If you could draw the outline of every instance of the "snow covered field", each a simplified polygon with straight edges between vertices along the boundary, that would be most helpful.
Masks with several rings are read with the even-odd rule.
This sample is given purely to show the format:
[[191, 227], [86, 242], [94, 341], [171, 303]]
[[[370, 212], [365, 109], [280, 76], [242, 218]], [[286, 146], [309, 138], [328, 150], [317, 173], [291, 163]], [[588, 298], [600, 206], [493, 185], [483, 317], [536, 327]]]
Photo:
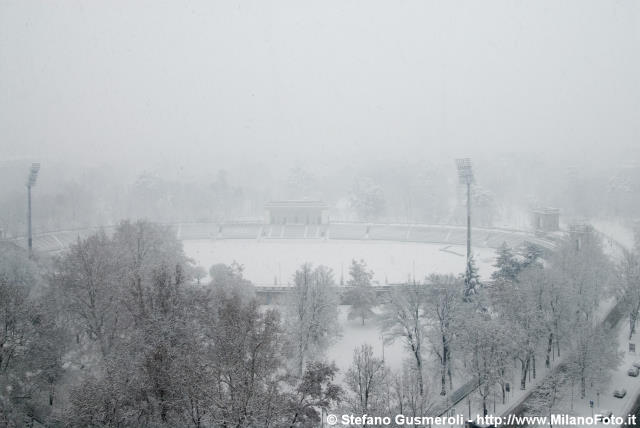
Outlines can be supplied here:
[[395, 370], [401, 368], [403, 360], [412, 357], [404, 347], [400, 338], [393, 343], [383, 346], [379, 323], [376, 319], [366, 321], [364, 326], [360, 320], [348, 320], [347, 315], [349, 310], [348, 306], [342, 305], [339, 309], [340, 322], [343, 330], [340, 337], [335, 344], [326, 350], [326, 357], [328, 361], [334, 361], [340, 370], [340, 376], [343, 376], [351, 364], [354, 350], [364, 344], [368, 344], [372, 346], [375, 356], [379, 358], [383, 357], [387, 366]]
[[[462, 273], [465, 267], [465, 247], [452, 245], [381, 241], [331, 240], [246, 240], [242, 239], [224, 240], [183, 240], [185, 253], [206, 269], [217, 263], [231, 264], [234, 260], [245, 266], [244, 276], [258, 286], [272, 286], [277, 282], [281, 285], [290, 284], [293, 274], [302, 263], [308, 262], [326, 265], [334, 270], [336, 282], [340, 281], [341, 273], [347, 281], [351, 259], [363, 259], [374, 272], [374, 280], [381, 284], [405, 282], [409, 278], [421, 279], [431, 273]], [[490, 248], [474, 248], [474, 253], [481, 277], [486, 278], [490, 275], [495, 258], [495, 250]]]
[[[290, 284], [295, 271], [302, 263], [310, 262], [316, 265], [323, 264], [333, 268], [337, 283], [343, 271], [345, 283], [349, 277], [349, 268], [352, 259], [364, 259], [374, 272], [374, 280], [382, 284], [403, 282], [414, 275], [417, 280], [431, 273], [461, 273], [464, 269], [466, 247], [449, 245], [384, 241], [329, 240], [325, 241], [311, 240], [242, 240], [238, 239], [220, 240], [183, 240], [185, 253], [206, 269], [217, 263], [231, 264], [234, 260], [245, 266], [244, 276], [258, 286], [272, 286], [276, 277], [282, 285]], [[403, 360], [411, 357], [400, 340], [383, 346], [383, 340], [378, 320], [372, 319], [362, 325], [360, 320], [347, 320], [348, 306], [341, 305], [339, 309], [340, 323], [342, 327], [341, 337], [326, 351], [325, 356], [328, 361], [334, 361], [340, 370], [338, 377], [342, 379], [352, 362], [353, 350], [364, 344], [372, 345], [376, 357], [384, 357], [386, 365], [393, 370], [401, 369]], [[474, 254], [481, 276], [486, 279], [490, 276], [495, 260], [495, 250], [490, 248], [474, 248]], [[465, 379], [455, 379], [455, 387], [460, 386]]]

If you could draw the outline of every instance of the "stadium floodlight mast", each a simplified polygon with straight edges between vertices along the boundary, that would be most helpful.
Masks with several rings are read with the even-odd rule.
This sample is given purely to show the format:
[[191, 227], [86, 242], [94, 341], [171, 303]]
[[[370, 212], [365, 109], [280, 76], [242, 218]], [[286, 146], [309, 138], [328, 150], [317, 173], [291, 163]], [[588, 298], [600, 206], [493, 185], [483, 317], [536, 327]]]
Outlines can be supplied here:
[[28, 247], [29, 255], [31, 258], [33, 254], [32, 245], [32, 214], [31, 191], [31, 187], [35, 186], [40, 168], [40, 163], [32, 163], [26, 185], [28, 190], [28, 212], [27, 216], [28, 226]]
[[460, 184], [466, 185], [467, 191], [467, 269], [469, 267], [471, 256], [471, 185], [475, 182], [470, 159], [468, 158], [462, 158], [460, 159], [456, 159], [456, 163], [458, 174]]

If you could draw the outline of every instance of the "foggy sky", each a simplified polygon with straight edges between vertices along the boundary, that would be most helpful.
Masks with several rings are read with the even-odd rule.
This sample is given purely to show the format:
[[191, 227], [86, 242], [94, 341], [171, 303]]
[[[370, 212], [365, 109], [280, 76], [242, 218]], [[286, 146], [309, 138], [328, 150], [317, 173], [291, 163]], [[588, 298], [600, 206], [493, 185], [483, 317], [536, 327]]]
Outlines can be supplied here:
[[389, 155], [439, 157], [546, 150], [587, 162], [600, 162], [603, 154], [625, 160], [640, 147], [640, 4], [636, 1], [373, 1], [101, 1], [4, 1], [0, 1], [0, 159], [23, 157], [88, 162], [108, 161], [138, 166], [169, 164], [195, 168], [224, 162], [239, 163], [247, 159], [276, 165], [303, 160], [329, 162], [351, 156], [379, 161]]

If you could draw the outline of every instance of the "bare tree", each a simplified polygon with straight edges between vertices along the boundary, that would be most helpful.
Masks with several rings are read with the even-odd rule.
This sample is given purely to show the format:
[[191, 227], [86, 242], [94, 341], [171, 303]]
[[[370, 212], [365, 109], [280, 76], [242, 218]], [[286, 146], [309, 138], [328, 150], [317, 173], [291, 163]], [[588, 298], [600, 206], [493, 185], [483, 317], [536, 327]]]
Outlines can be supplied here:
[[429, 321], [427, 316], [429, 295], [428, 284], [414, 284], [395, 287], [391, 292], [389, 300], [384, 306], [381, 318], [383, 331], [387, 332], [384, 340], [391, 343], [397, 340], [401, 340], [410, 353], [415, 364], [415, 373], [421, 397], [425, 393], [423, 353], [423, 346], [425, 339], [425, 329]]
[[503, 386], [511, 351], [507, 328], [498, 319], [494, 319], [488, 312], [468, 311], [459, 332], [459, 338], [461, 345], [461, 352], [468, 375], [477, 382], [477, 390], [482, 400], [484, 416], [488, 413], [487, 406], [487, 398], [499, 383], [503, 388], [503, 402], [504, 400], [504, 390]]
[[36, 265], [28, 260], [27, 254], [19, 248], [0, 243], [0, 307], [2, 315], [0, 319], [0, 374], [7, 372], [27, 342], [31, 325], [29, 318], [30, 306], [29, 297], [38, 280], [38, 274]]
[[592, 385], [598, 387], [606, 384], [610, 379], [610, 373], [621, 365], [623, 355], [618, 350], [619, 350], [616, 333], [605, 326], [595, 326], [589, 321], [577, 322], [574, 328], [572, 351], [568, 359], [569, 375], [579, 383], [581, 399], [585, 397], [588, 387]]
[[301, 379], [294, 379], [293, 384], [295, 385], [294, 392], [286, 395], [287, 399], [286, 412], [282, 426], [297, 427], [316, 427], [321, 421], [322, 415], [317, 410], [327, 411], [343, 399], [343, 388], [334, 382], [334, 378], [338, 370], [334, 363], [330, 364], [314, 361], [307, 364], [304, 374]]
[[62, 294], [65, 307], [75, 318], [79, 331], [98, 344], [101, 353], [104, 357], [109, 353], [119, 332], [127, 322], [126, 315], [120, 312], [122, 288], [119, 279], [120, 269], [113, 243], [104, 232], [100, 232], [85, 239], [80, 239], [72, 246], [67, 254], [57, 260], [52, 280]]
[[388, 373], [383, 360], [378, 358], [374, 357], [371, 345], [365, 344], [360, 347], [355, 349], [354, 351], [352, 364], [345, 376], [345, 382], [349, 388], [351, 394], [348, 400], [350, 404], [350, 410], [355, 414], [359, 414], [376, 415], [384, 412], [384, 387], [387, 380]]
[[623, 258], [618, 268], [620, 279], [619, 284], [618, 295], [626, 307], [629, 317], [629, 339], [631, 339], [636, 330], [637, 319], [640, 314], [640, 264], [637, 253], [629, 251], [624, 251]]
[[243, 300], [248, 301], [255, 297], [255, 288], [252, 283], [243, 277], [244, 266], [234, 262], [229, 265], [221, 264], [216, 264], [210, 267], [209, 273], [211, 280], [210, 285], [214, 290], [219, 291], [226, 295], [239, 295]]
[[[463, 281], [451, 275], [431, 275], [428, 280], [429, 297], [426, 301], [426, 317], [428, 321], [428, 329], [426, 333], [431, 352], [437, 357], [440, 369], [441, 388], [440, 395], [445, 396], [452, 387], [452, 356], [455, 334], [459, 327], [462, 315]], [[447, 375], [449, 379], [449, 388], [447, 388]]]
[[62, 312], [55, 295], [51, 290], [44, 287], [40, 271], [43, 267], [28, 257], [28, 252], [10, 243], [0, 241], [0, 426], [31, 426], [36, 423], [45, 424], [52, 412], [59, 379], [63, 376], [62, 358], [65, 353], [68, 340], [66, 330], [57, 315]]
[[338, 310], [338, 297], [335, 290], [335, 285], [332, 271], [324, 266], [318, 266], [314, 270], [310, 264], [305, 264], [295, 273], [293, 290], [289, 294], [284, 310], [286, 319], [285, 325], [289, 340], [289, 348], [294, 360], [298, 375], [302, 376], [306, 360], [310, 357], [319, 355], [339, 335]]
[[401, 414], [414, 417], [428, 415], [434, 407], [436, 403], [431, 399], [435, 396], [430, 389], [430, 385], [427, 380], [422, 386], [422, 391], [416, 371], [415, 365], [405, 360], [401, 369], [390, 374], [386, 377], [388, 386], [388, 406], [387, 414]]
[[180, 242], [173, 231], [167, 227], [141, 220], [134, 222], [124, 221], [119, 224], [115, 231], [112, 239], [118, 256], [119, 275], [125, 289], [122, 302], [132, 316], [134, 323], [138, 324], [147, 317], [149, 298], [153, 288], [153, 273], [162, 267], [171, 267], [180, 266], [181, 274], [186, 276], [188, 271], [186, 268], [187, 260]]
[[513, 349], [513, 357], [519, 361], [521, 366], [520, 387], [526, 390], [526, 381], [528, 373], [534, 363], [535, 353], [540, 342], [540, 338], [544, 335], [543, 314], [535, 300], [535, 294], [532, 289], [525, 284], [519, 282], [514, 284], [502, 283], [495, 283], [492, 292], [492, 301], [502, 323], [510, 326], [510, 333], [508, 337]]

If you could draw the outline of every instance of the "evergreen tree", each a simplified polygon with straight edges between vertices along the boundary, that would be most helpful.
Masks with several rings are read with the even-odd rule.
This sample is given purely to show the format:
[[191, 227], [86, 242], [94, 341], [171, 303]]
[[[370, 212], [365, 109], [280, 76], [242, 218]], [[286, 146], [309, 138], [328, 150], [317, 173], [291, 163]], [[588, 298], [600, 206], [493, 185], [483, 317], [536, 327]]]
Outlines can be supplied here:
[[367, 264], [363, 260], [357, 261], [352, 259], [352, 264], [350, 268], [350, 278], [347, 282], [347, 286], [354, 287], [348, 291], [347, 296], [348, 301], [351, 305], [348, 317], [350, 319], [360, 318], [363, 325], [366, 319], [372, 318], [375, 314], [372, 309], [376, 303], [376, 293], [372, 286], [371, 281], [373, 277], [373, 272], [367, 269]]
[[374, 356], [372, 347], [368, 344], [364, 344], [354, 350], [353, 360], [352, 364], [346, 373], [345, 382], [350, 393], [347, 396], [348, 409], [355, 414], [380, 415], [385, 414], [385, 393], [388, 371], [383, 360]]
[[520, 266], [520, 269], [522, 269], [541, 264], [540, 260], [543, 254], [542, 249], [538, 246], [534, 244], [530, 243], [526, 243], [523, 253], [524, 260], [521, 262], [519, 262]]
[[474, 295], [478, 294], [479, 290], [482, 285], [480, 281], [478, 270], [473, 255], [470, 255], [464, 276], [464, 282], [465, 286], [464, 291], [464, 297], [463, 297], [465, 301], [470, 301]]
[[497, 281], [511, 282], [512, 283], [516, 281], [520, 268], [519, 262], [515, 257], [511, 248], [504, 241], [495, 253], [497, 253], [496, 262], [493, 266], [497, 269], [491, 275], [492, 280]]

